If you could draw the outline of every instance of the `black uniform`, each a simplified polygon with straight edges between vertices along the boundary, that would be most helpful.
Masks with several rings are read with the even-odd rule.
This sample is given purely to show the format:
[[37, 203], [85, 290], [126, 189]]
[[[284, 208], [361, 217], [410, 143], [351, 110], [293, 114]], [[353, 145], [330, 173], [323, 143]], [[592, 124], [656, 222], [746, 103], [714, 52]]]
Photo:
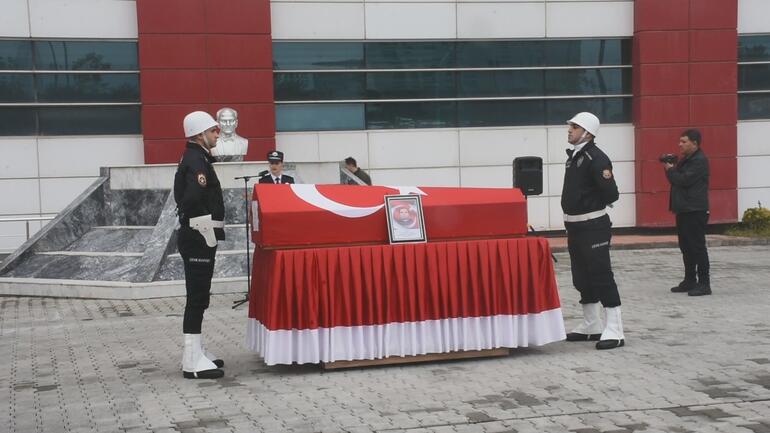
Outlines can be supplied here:
[[671, 185], [669, 209], [676, 214], [676, 224], [680, 249], [682, 253], [685, 270], [685, 281], [690, 284], [695, 284], [697, 271], [698, 282], [709, 285], [710, 275], [710, 266], [705, 236], [709, 214], [708, 190], [709, 186], [709, 167], [708, 160], [704, 152], [698, 149], [695, 153], [679, 161], [675, 167], [666, 171], [666, 175]]
[[[188, 142], [185, 152], [178, 166], [174, 182], [174, 196], [177, 204], [180, 226], [177, 237], [177, 246], [184, 263], [186, 289], [187, 295], [183, 325], [184, 334], [200, 334], [204, 311], [209, 307], [211, 282], [215, 261], [216, 247], [208, 247], [201, 233], [189, 227], [189, 219], [210, 214], [215, 221], [224, 221], [224, 206], [221, 186], [212, 164], [216, 160], [198, 144], [194, 142]], [[217, 240], [225, 240], [224, 228], [214, 228]]]
[[277, 183], [286, 184], [294, 184], [295, 182], [293, 176], [283, 175], [283, 173], [281, 177], [280, 182], [276, 182], [272, 174], [268, 172], [264, 175], [260, 177], [258, 183], [263, 184], [267, 183], [268, 184], [273, 184]]
[[[358, 168], [353, 174], [357, 177], [367, 185], [372, 185], [372, 182], [370, 177], [365, 171], [360, 168]], [[358, 185], [358, 184], [355, 180], [351, 179], [347, 180], [347, 184], [352, 185]]]
[[[592, 140], [577, 152], [567, 150], [568, 157], [561, 200], [568, 237], [568, 245], [574, 287], [581, 293], [581, 304], [601, 302], [605, 308], [618, 307], [621, 303], [610, 262], [611, 222], [607, 214], [600, 215], [607, 206], [618, 199], [619, 194], [612, 170], [612, 164], [607, 155], [597, 147]], [[567, 218], [580, 221], [569, 222]]]

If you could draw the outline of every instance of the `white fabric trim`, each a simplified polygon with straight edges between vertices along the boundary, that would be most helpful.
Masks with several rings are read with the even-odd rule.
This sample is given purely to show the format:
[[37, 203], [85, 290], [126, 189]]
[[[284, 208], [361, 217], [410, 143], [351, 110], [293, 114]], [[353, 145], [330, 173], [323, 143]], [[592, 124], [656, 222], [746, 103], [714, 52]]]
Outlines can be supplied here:
[[510, 348], [536, 346], [566, 339], [561, 309], [557, 308], [536, 314], [488, 316], [484, 317], [454, 318], [416, 322], [393, 323], [378, 325], [292, 330], [269, 330], [258, 320], [249, 317], [247, 328], [247, 347], [263, 356], [266, 365], [282, 364], [331, 362], [341, 360], [381, 359], [391, 356], [409, 356], [467, 350], [480, 350], [506, 347]]
[[588, 221], [597, 218], [601, 217], [607, 214], [606, 208], [596, 211], [579, 215], [570, 215], [564, 214], [564, 222], [579, 222]]

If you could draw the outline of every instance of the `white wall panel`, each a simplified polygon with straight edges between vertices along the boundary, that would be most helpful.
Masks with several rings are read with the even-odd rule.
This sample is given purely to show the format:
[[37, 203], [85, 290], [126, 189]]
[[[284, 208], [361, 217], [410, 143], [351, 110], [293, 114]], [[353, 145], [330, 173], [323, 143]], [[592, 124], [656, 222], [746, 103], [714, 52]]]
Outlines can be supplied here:
[[459, 38], [541, 38], [545, 36], [545, 3], [457, 3], [457, 30]]
[[358, 166], [362, 168], [369, 168], [368, 139], [367, 133], [363, 132], [343, 132], [341, 133], [319, 133], [319, 154], [320, 161], [341, 161], [350, 156], [356, 159]]
[[39, 137], [38, 142], [40, 166], [40, 177], [47, 177], [99, 176], [101, 167], [144, 164], [143, 140], [138, 136], [119, 137]]
[[754, 188], [738, 189], [738, 218], [742, 219], [744, 211], [749, 208], [757, 207], [759, 202], [765, 208], [770, 207], [770, 187], [766, 188]]
[[737, 128], [737, 156], [751, 156], [770, 155], [770, 142], [767, 137], [770, 137], [770, 122], [762, 121], [752, 121], [748, 122], [739, 122]]
[[565, 118], [565, 124], [562, 126], [548, 127], [547, 130], [548, 152], [546, 162], [550, 164], [557, 163], [565, 163], [567, 159], [566, 149], [572, 149], [573, 146], [570, 145], [567, 140], [567, 135], [568, 129]]
[[0, 170], [0, 178], [25, 178], [38, 176], [38, 162], [37, 143], [36, 138], [8, 137], [6, 138], [0, 138]]
[[459, 170], [456, 166], [452, 168], [425, 168], [403, 169], [381, 169], [377, 170], [373, 169], [369, 171], [372, 178], [377, 180], [377, 185], [402, 186], [434, 186], [459, 187]]
[[770, 1], [766, 0], [738, 0], [738, 33], [765, 33], [770, 32], [770, 20], [767, 19], [770, 15]]
[[136, 7], [136, 2], [129, 0], [29, 0], [30, 28], [32, 37], [59, 38], [65, 37], [78, 38], [128, 38], [133, 39], [138, 37]]
[[460, 161], [463, 166], [484, 165], [496, 165], [511, 164], [514, 158], [522, 156], [536, 156], [547, 159], [547, 136], [545, 128], [533, 128], [531, 129], [504, 129], [482, 130], [470, 129], [460, 130]]
[[0, 16], [0, 37], [21, 38], [26, 38], [30, 37], [29, 17], [28, 11], [27, 0], [2, 0]]
[[633, 125], [608, 125], [600, 127], [599, 136], [596, 140], [597, 144], [610, 158], [613, 163], [624, 161], [635, 161], [635, 130]]
[[550, 164], [544, 167], [544, 175], [545, 177], [547, 172], [547, 181], [548, 189], [543, 188], [545, 193], [550, 196], [560, 196], [562, 191], [565, 171], [565, 164]]
[[461, 187], [506, 188], [512, 188], [512, 170], [511, 166], [489, 166], [487, 167], [461, 167], [460, 172]]
[[613, 162], [613, 174], [619, 190], [621, 194], [626, 193], [635, 193], [635, 162]]
[[366, 3], [366, 39], [451, 39], [457, 37], [456, 7], [455, 3]]
[[549, 230], [557, 230], [564, 229], [563, 214], [561, 207], [561, 201], [560, 197], [556, 196], [557, 197], [548, 197], [549, 217]]
[[546, 2], [546, 37], [619, 37], [632, 36], [634, 31], [633, 20], [634, 1], [577, 1], [573, 2]]
[[34, 214], [40, 212], [39, 179], [6, 179], [0, 181], [0, 197], [2, 197], [2, 208], [0, 208], [0, 214], [5, 215]]
[[528, 223], [533, 226], [535, 230], [549, 230], [549, 198], [540, 196], [527, 197]]
[[612, 208], [608, 207], [607, 209], [613, 224], [613, 227], [631, 227], [635, 225], [636, 205], [635, 194], [631, 193], [632, 194], [620, 194], [619, 200], [614, 203]]
[[738, 188], [751, 188], [770, 187], [770, 170], [767, 168], [770, 167], [770, 156], [751, 156], [749, 157], [741, 157], [737, 158], [737, 176], [738, 174], [737, 184]]
[[318, 133], [298, 133], [296, 134], [276, 134], [276, 149], [280, 151], [284, 152], [284, 160], [294, 162], [315, 162], [319, 161], [319, 154]]
[[40, 190], [41, 210], [45, 213], [57, 213], [67, 206], [90, 185], [98, 178], [90, 177], [88, 178], [64, 178], [40, 179]]
[[364, 39], [364, 3], [271, 3], [272, 36], [273, 40], [288, 39]]
[[377, 132], [369, 132], [369, 160], [371, 168], [430, 167], [459, 167], [459, 155], [458, 132], [454, 130], [422, 130], [420, 131]]

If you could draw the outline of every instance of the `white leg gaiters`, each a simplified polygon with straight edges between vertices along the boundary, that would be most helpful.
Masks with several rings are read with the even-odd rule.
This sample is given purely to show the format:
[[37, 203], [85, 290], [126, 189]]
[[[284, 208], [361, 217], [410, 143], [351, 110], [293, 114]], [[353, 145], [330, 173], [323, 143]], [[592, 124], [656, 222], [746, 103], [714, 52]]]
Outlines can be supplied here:
[[611, 349], [624, 346], [624, 337], [621, 313], [621, 308], [619, 307], [605, 308], [606, 318], [606, 325], [599, 341], [596, 346], [597, 349], [602, 350]]
[[224, 371], [217, 369], [216, 365], [204, 355], [201, 344], [201, 334], [184, 334], [183, 371], [183, 377], [193, 379], [215, 379], [224, 376]]
[[598, 303], [590, 303], [588, 304], [581, 304], [583, 311], [583, 321], [567, 335], [567, 341], [581, 341], [598, 340], [603, 331], [604, 327], [601, 318], [601, 305]]

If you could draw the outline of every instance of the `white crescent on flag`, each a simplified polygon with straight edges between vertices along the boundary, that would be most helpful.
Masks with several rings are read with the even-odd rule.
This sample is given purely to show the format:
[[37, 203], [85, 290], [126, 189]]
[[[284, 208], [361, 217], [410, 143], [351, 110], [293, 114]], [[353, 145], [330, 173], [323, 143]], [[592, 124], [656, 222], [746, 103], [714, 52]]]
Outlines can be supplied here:
[[[315, 184], [291, 184], [290, 187], [296, 196], [307, 203], [318, 208], [323, 209], [340, 216], [350, 218], [360, 218], [372, 215], [384, 207], [384, 204], [371, 207], [361, 207], [351, 206], [334, 201], [325, 196], [318, 191]], [[428, 195], [418, 188], [413, 186], [388, 186], [386, 187], [398, 190], [400, 195], [413, 194]]]

